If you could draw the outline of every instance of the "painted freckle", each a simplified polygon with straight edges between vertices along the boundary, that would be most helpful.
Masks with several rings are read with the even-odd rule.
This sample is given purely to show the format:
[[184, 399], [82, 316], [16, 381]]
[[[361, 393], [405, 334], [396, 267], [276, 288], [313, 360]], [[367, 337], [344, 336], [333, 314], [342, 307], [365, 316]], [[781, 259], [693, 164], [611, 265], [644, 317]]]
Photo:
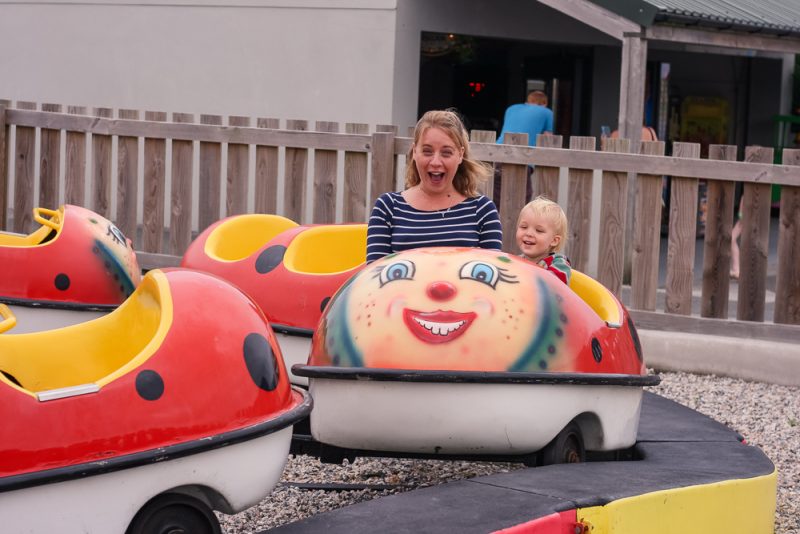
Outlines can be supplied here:
[[548, 353], [553, 354], [557, 351], [556, 350], [555, 346], [551, 345], [549, 345], [547, 351], [548, 349]]

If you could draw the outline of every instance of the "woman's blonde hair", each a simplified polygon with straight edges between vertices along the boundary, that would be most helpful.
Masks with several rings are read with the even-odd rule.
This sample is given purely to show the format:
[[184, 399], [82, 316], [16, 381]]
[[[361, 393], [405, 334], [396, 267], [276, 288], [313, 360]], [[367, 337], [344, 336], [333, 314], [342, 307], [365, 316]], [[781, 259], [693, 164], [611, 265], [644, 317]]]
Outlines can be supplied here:
[[405, 187], [409, 188], [420, 183], [421, 179], [414, 161], [414, 148], [419, 142], [424, 132], [430, 128], [438, 128], [447, 134], [455, 144], [458, 149], [463, 149], [463, 157], [453, 180], [454, 189], [467, 198], [478, 196], [478, 185], [487, 180], [493, 175], [493, 170], [489, 165], [471, 158], [470, 154], [468, 134], [458, 114], [450, 110], [433, 110], [425, 113], [416, 125], [414, 132], [414, 141], [407, 155], [407, 160], [405, 178]]
[[553, 252], [560, 252], [564, 247], [567, 241], [568, 225], [568, 221], [566, 215], [561, 207], [555, 202], [544, 196], [539, 196], [524, 206], [520, 212], [517, 223], [518, 227], [524, 211], [529, 209], [533, 214], [547, 218], [554, 225], [555, 234], [560, 236], [561, 238]]

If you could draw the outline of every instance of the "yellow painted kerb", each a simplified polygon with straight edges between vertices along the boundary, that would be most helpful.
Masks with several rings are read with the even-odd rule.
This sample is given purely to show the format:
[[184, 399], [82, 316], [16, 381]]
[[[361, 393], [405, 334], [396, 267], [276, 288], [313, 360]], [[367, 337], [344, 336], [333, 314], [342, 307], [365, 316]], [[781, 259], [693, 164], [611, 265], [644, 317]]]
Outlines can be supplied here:
[[703, 534], [724, 533], [773, 534], [776, 505], [777, 470], [770, 474], [753, 478], [729, 480], [716, 483], [664, 490], [618, 500], [603, 506], [577, 509], [577, 519], [589, 527], [590, 534]]

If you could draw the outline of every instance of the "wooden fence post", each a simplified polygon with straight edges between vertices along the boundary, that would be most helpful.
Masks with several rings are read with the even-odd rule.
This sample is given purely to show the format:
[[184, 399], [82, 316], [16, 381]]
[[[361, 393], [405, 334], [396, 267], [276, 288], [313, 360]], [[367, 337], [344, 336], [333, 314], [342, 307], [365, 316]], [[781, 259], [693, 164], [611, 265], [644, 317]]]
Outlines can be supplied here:
[[[92, 134], [92, 160], [93, 164], [92, 171], [93, 178], [92, 183], [92, 209], [99, 214], [107, 218], [111, 219], [111, 162], [112, 156], [111, 152], [112, 144], [111, 135]], [[109, 108], [94, 108], [95, 117], [106, 118], [113, 118], [113, 111]]]
[[[800, 210], [800, 186], [791, 186], [783, 185], [781, 189], [778, 246], [778, 260], [774, 322], [786, 324], [800, 324], [800, 267]], [[800, 165], [800, 150], [794, 149], [784, 149], [782, 156], [784, 165]]]
[[[366, 205], [367, 196], [368, 156], [366, 152], [358, 152], [346, 151], [344, 157], [344, 185], [343, 222], [366, 222], [372, 207]], [[345, 128], [347, 134], [369, 135], [369, 125], [361, 123], [346, 123]]]
[[369, 208], [371, 208], [378, 196], [386, 192], [395, 191], [394, 178], [394, 134], [390, 132], [375, 132], [372, 134], [371, 149], [371, 166], [370, 199]]
[[[328, 150], [316, 149], [314, 154], [313, 199], [313, 207], [312, 222], [316, 223], [329, 224], [335, 223], [337, 186], [336, 179], [338, 155], [336, 150]], [[317, 132], [339, 133], [339, 126], [338, 122], [316, 121], [315, 128]]]
[[9, 137], [8, 134], [8, 126], [6, 122], [6, 108], [10, 105], [10, 101], [6, 100], [0, 100], [0, 230], [5, 230], [7, 222], [8, 190], [8, 164], [7, 157], [8, 149], [7, 145]]
[[[137, 234], [137, 211], [139, 179], [138, 172], [139, 138], [132, 136], [118, 136], [117, 163], [117, 191], [116, 224], [121, 231], [132, 240], [136, 240]], [[139, 120], [139, 110], [118, 109], [118, 119], [127, 120]], [[134, 245], [139, 246], [138, 241]]]
[[[591, 199], [593, 179], [593, 169], [585, 169], [569, 168], [567, 215], [569, 226], [569, 236], [567, 240], [567, 255], [575, 268], [582, 271], [586, 271], [589, 263], [589, 246], [591, 226]], [[570, 149], [592, 151], [596, 150], [596, 141], [595, 137], [571, 136], [570, 141]]]
[[[691, 316], [692, 310], [692, 292], [697, 223], [698, 185], [698, 178], [673, 176], [671, 181], [669, 224], [665, 297], [665, 312]], [[696, 143], [677, 143], [673, 143], [673, 157], [700, 158], [700, 145]]]
[[[59, 200], [59, 175], [61, 130], [42, 127], [40, 137], [40, 172], [39, 181], [40, 185], [38, 205], [52, 209], [57, 209]], [[61, 105], [44, 103], [41, 111], [60, 113], [62, 109]]]
[[[242, 214], [247, 213], [248, 178], [249, 174], [249, 145], [237, 143], [228, 143], [227, 149], [226, 202], [226, 216]], [[230, 116], [228, 122], [230, 127], [249, 127], [251, 118], [242, 116]]]
[[[86, 133], [82, 131], [72, 131], [66, 130], [65, 153], [65, 203], [74, 205], [85, 206], [86, 176]], [[81, 106], [67, 106], [67, 113], [74, 115], [86, 115], [86, 108]]]
[[[472, 130], [470, 133], [470, 142], [495, 143], [497, 133], [493, 130]], [[493, 199], [494, 181], [493, 177], [491, 177], [484, 183], [479, 185], [479, 192], [490, 199]]]
[[[742, 209], [743, 213], [740, 251], [740, 271], [737, 316], [738, 320], [764, 321], [765, 309], [767, 262], [769, 247], [769, 233], [771, 198], [771, 184], [747, 182], [743, 185]], [[772, 163], [774, 150], [770, 148], [758, 147], [745, 147], [745, 161], [760, 163]]]
[[[296, 148], [286, 146], [285, 153], [284, 194], [284, 216], [298, 223], [302, 223], [305, 212], [306, 179], [307, 169], [308, 149]], [[306, 131], [309, 123], [305, 120], [286, 120], [286, 130], [297, 130]]]
[[[532, 176], [533, 182], [532, 186], [533, 196], [544, 196], [554, 201], [558, 201], [559, 179], [560, 168], [556, 167], [552, 167], [536, 165]], [[563, 148], [563, 139], [561, 135], [544, 134], [538, 134], [536, 147], [545, 148]]]
[[[16, 126], [15, 176], [14, 199], [14, 222], [12, 226], [13, 231], [19, 233], [28, 233], [32, 228], [32, 220], [33, 198], [35, 183], [34, 167], [35, 149], [35, 128]], [[17, 109], [24, 110], [37, 110], [37, 105], [33, 102], [27, 102], [17, 101]]]
[[[654, 311], [656, 307], [658, 280], [660, 236], [662, 205], [662, 175], [638, 174], [636, 178], [635, 198], [632, 235], [631, 270], [631, 307], [635, 309]], [[641, 143], [640, 148], [642, 154], [663, 156], [665, 145], [663, 141]]]
[[[173, 139], [172, 144], [170, 218], [170, 253], [182, 256], [191, 242], [192, 218], [192, 187], [194, 143], [190, 140]], [[173, 123], [194, 123], [194, 115], [190, 114], [173, 112]]]
[[[395, 191], [404, 189], [404, 183], [398, 183], [397, 168], [398, 158], [393, 149], [392, 155], [391, 174], [391, 187], [386, 191]], [[376, 127], [376, 132], [384, 132], [393, 134], [393, 138], [398, 136], [398, 127], [395, 125], [384, 125], [378, 124]]]
[[[627, 204], [628, 197], [627, 193], [628, 179], [626, 172], [602, 171], [602, 182], [601, 207], [599, 241], [601, 245], [598, 260], [598, 267], [597, 280], [604, 285], [619, 298], [621, 294], [624, 262], [624, 240]], [[630, 141], [626, 139], [607, 139], [602, 148], [603, 152], [630, 153]]]
[[[735, 187], [735, 182], [709, 179], [707, 193], [708, 197], [704, 243], [702, 288], [700, 313], [702, 317], [728, 318], [731, 252], [731, 234], [733, 222]], [[709, 145], [709, 160], [736, 161], [737, 147], [731, 145]]]
[[[278, 174], [279, 154], [277, 146], [271, 146], [257, 145], [255, 159], [255, 194], [254, 211], [258, 213], [277, 214], [278, 185]], [[279, 129], [279, 118], [257, 118], [257, 128], [274, 129]]]
[[[500, 194], [498, 209], [503, 230], [503, 250], [519, 252], [516, 242], [516, 225], [519, 213], [526, 203], [528, 166], [524, 164], [503, 164], [501, 169]], [[528, 135], [520, 133], [508, 133], [504, 134], [504, 145], [528, 146]]]
[[[221, 143], [201, 141], [199, 146], [198, 209], [198, 224], [200, 233], [220, 218], [221, 178]], [[222, 117], [217, 115], [205, 115], [200, 115], [200, 125], [222, 126]]]
[[[145, 252], [162, 253], [164, 218], [165, 179], [166, 149], [166, 140], [159, 138], [145, 138], [144, 143], [143, 231], [142, 247]], [[168, 118], [166, 112], [157, 112], [145, 111], [145, 120], [163, 122]]]

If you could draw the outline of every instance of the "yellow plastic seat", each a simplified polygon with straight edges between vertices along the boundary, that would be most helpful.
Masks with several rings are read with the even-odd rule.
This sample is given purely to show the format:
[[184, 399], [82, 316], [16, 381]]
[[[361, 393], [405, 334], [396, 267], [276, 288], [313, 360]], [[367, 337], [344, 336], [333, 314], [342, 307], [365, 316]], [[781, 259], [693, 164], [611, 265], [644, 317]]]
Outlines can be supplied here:
[[293, 221], [277, 215], [263, 214], [249, 214], [232, 217], [222, 223], [212, 231], [205, 244], [204, 251], [207, 256], [218, 261], [227, 262], [233, 262], [242, 260], [250, 256], [265, 244], [284, 231], [299, 225]]
[[97, 319], [59, 329], [15, 335], [12, 330], [0, 335], [0, 381], [34, 395], [39, 392], [92, 384], [101, 387], [140, 365], [158, 350], [172, 323], [172, 300], [166, 275], [159, 271], [151, 271], [132, 295], [112, 313]]
[[296, 236], [292, 241], [286, 251], [284, 262], [287, 270], [298, 273], [327, 275], [340, 273], [353, 269], [366, 262], [366, 250], [367, 224], [345, 224], [343, 225], [323, 225], [309, 228]]
[[579, 271], [573, 269], [571, 275], [569, 286], [572, 290], [586, 302], [609, 327], [618, 328], [622, 326], [622, 311], [618, 302], [611, 292], [604, 286], [589, 276]]

